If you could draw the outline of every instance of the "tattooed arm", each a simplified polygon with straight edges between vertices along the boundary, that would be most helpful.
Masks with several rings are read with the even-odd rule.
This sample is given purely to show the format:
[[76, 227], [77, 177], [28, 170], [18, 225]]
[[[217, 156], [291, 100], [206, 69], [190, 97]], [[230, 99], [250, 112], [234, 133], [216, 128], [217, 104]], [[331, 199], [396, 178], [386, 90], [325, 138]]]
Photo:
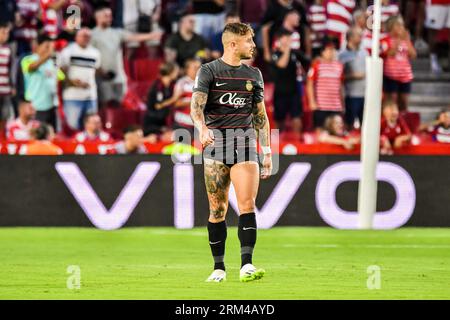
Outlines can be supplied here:
[[257, 134], [261, 147], [270, 147], [270, 128], [268, 118], [266, 112], [264, 101], [263, 101], [256, 104], [256, 108], [254, 108], [253, 113], [253, 124]]
[[190, 114], [195, 127], [198, 129], [200, 137], [200, 141], [204, 147], [213, 143], [214, 139], [213, 134], [212, 136], [212, 131], [209, 131], [206, 125], [204, 115], [204, 109], [207, 101], [208, 95], [205, 93], [198, 91], [193, 93], [191, 101], [191, 107]]
[[272, 166], [271, 153], [265, 152], [264, 149], [270, 148], [270, 127], [267, 115], [265, 106], [264, 101], [260, 101], [262, 102], [257, 103], [253, 111], [253, 123], [260, 145], [263, 149], [264, 157], [262, 165], [263, 165], [261, 175], [262, 179], [267, 179], [270, 175], [272, 170]]

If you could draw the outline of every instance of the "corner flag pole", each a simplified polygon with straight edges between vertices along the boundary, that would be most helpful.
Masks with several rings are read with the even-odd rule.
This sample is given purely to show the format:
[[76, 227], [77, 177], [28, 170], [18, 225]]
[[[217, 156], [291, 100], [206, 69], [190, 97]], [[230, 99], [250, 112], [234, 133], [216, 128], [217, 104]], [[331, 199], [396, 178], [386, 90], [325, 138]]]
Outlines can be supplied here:
[[381, 0], [374, 0], [374, 7], [372, 37], [372, 56], [366, 58], [366, 80], [365, 98], [362, 130], [361, 153], [361, 178], [359, 184], [358, 197], [359, 229], [372, 229], [373, 223], [373, 218], [376, 211], [377, 189], [376, 169], [379, 158], [379, 141], [381, 113], [382, 75], [383, 65], [382, 60], [379, 56], [379, 45], [381, 18]]

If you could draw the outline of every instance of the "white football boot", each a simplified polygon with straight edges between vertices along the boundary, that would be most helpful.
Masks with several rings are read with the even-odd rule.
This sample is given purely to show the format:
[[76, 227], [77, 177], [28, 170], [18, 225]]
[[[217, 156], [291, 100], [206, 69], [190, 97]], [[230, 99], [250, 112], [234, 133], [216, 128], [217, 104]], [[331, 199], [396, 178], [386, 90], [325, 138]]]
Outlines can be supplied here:
[[206, 280], [206, 282], [221, 282], [226, 281], [226, 273], [225, 271], [220, 269], [217, 269], [212, 272], [212, 273]]

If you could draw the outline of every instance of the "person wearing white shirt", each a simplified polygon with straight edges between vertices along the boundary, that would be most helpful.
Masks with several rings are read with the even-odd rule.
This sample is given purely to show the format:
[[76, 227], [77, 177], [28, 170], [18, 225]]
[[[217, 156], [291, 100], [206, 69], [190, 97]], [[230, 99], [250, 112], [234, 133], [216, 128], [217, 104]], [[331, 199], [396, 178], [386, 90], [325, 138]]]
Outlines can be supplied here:
[[99, 50], [90, 45], [91, 35], [91, 30], [84, 28], [78, 31], [76, 35], [75, 42], [66, 47], [60, 54], [58, 63], [60, 68], [64, 71], [67, 76], [66, 86], [63, 91], [64, 111], [68, 125], [74, 129], [81, 130], [83, 125], [83, 120], [86, 114], [96, 113], [98, 109], [97, 100], [96, 72], [100, 67], [101, 60]]

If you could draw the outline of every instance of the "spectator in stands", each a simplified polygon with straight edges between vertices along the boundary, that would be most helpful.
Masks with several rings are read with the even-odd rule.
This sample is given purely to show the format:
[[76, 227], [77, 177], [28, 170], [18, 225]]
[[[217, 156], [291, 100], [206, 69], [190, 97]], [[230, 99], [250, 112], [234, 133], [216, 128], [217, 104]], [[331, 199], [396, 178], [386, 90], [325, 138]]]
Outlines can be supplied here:
[[355, 0], [328, 0], [326, 5], [327, 17], [326, 25], [327, 31], [327, 35], [332, 38], [339, 42], [338, 48], [342, 48], [345, 44], [345, 38], [346, 34], [352, 23], [352, 15], [354, 10], [356, 6]]
[[314, 127], [319, 130], [324, 124], [325, 119], [331, 115], [343, 113], [343, 95], [342, 91], [343, 73], [343, 64], [336, 59], [336, 50], [337, 44], [335, 40], [325, 37], [323, 42], [321, 56], [313, 62], [311, 67], [308, 72], [308, 77], [306, 89], [310, 109], [313, 111], [313, 119]]
[[283, 28], [276, 36], [278, 40], [272, 56], [272, 60], [274, 80], [274, 110], [275, 120], [280, 131], [284, 131], [284, 125], [289, 113], [291, 121], [293, 132], [300, 135], [302, 125], [301, 121], [302, 107], [301, 99], [302, 93], [302, 71], [301, 64], [294, 50], [292, 50], [292, 42], [296, 40], [292, 36], [291, 32]]
[[96, 70], [99, 70], [101, 63], [99, 50], [90, 45], [91, 35], [90, 29], [86, 28], [82, 28], [77, 32], [75, 42], [64, 49], [59, 56], [59, 67], [63, 70], [66, 75], [66, 86], [63, 91], [64, 109], [64, 113], [68, 124], [72, 129], [81, 130], [83, 123], [84, 116], [89, 113], [96, 114], [98, 109], [97, 102]]
[[350, 150], [354, 149], [355, 145], [360, 143], [360, 136], [352, 136], [345, 130], [345, 126], [343, 118], [340, 114], [336, 114], [330, 116], [326, 118], [323, 129], [318, 134], [318, 142], [339, 145], [343, 146], [346, 150]]
[[410, 60], [416, 58], [416, 51], [410, 39], [410, 35], [404, 24], [403, 19], [399, 16], [392, 16], [387, 20], [386, 25], [389, 35], [381, 42], [382, 50], [382, 56], [384, 59], [384, 66], [383, 70], [384, 74], [383, 85], [383, 89], [386, 99], [393, 100], [397, 102], [401, 111], [407, 110], [409, 94], [411, 90], [411, 83], [413, 79], [413, 74]]
[[0, 23], [6, 23], [11, 28], [13, 27], [15, 19], [15, 15], [17, 11], [17, 7], [16, 0], [2, 0], [4, 1], [0, 1]]
[[56, 39], [62, 27], [63, 22], [62, 19], [62, 8], [71, 0], [40, 0], [41, 8], [41, 15], [42, 13], [41, 20], [43, 25], [44, 33], [49, 37], [54, 40]]
[[[386, 27], [386, 22], [390, 17], [395, 16], [399, 14], [399, 8], [397, 4], [393, 3], [389, 0], [382, 0], [381, 13], [381, 21], [380, 40], [381, 42], [385, 40], [388, 34]], [[364, 37], [363, 46], [370, 55], [372, 48], [372, 33], [374, 8], [373, 4], [367, 8], [366, 13], [368, 17], [366, 25], [363, 36]]]
[[366, 29], [367, 25], [367, 19], [366, 12], [360, 9], [356, 10], [355, 10], [353, 14], [353, 22], [354, 20], [353, 26], [358, 28], [362, 31]]
[[189, 58], [199, 58], [203, 60], [208, 60], [210, 57], [210, 51], [204, 38], [200, 35], [194, 32], [195, 28], [195, 19], [193, 15], [189, 14], [185, 14], [180, 18], [179, 25], [179, 30], [175, 33], [169, 36], [164, 45], [165, 59], [168, 62], [175, 62], [180, 66], [184, 66], [185, 61]]
[[155, 81], [150, 90], [147, 101], [147, 112], [143, 123], [145, 137], [151, 134], [159, 135], [167, 131], [169, 131], [168, 124], [170, 112], [170, 108], [167, 108], [168, 105], [162, 103], [173, 96], [175, 82], [178, 76], [179, 70], [178, 66], [174, 63], [167, 62], [161, 65], [159, 71], [159, 78]]
[[450, 143], [450, 108], [448, 108], [440, 111], [436, 118], [436, 120], [431, 123], [422, 124], [420, 127], [420, 130], [425, 130], [429, 132], [432, 136], [435, 141], [443, 143]]
[[[222, 31], [219, 31], [212, 36], [211, 41], [211, 57], [212, 59], [216, 59], [221, 57], [223, 53], [222, 35]], [[236, 23], [241, 22], [241, 20], [238, 14], [234, 12], [228, 12], [226, 16], [225, 21], [225, 25], [231, 23]]]
[[395, 101], [391, 100], [386, 100], [383, 104], [383, 110], [382, 108], [383, 115], [381, 123], [381, 154], [385, 154], [390, 155], [394, 153], [394, 149], [400, 148], [405, 145], [409, 144], [412, 136], [409, 127], [399, 113], [399, 109]]
[[46, 124], [42, 123], [38, 127], [31, 130], [31, 136], [32, 140], [27, 146], [27, 155], [59, 155], [63, 154], [62, 150], [56, 145], [51, 142], [54, 137], [54, 133], [53, 128]]
[[21, 56], [25, 54], [31, 54], [31, 43], [37, 38], [38, 30], [38, 18], [40, 6], [40, 0], [17, 0], [17, 5], [18, 11], [15, 17], [14, 39], [17, 41], [17, 56]]
[[349, 128], [359, 128], [362, 123], [363, 115], [365, 88], [365, 60], [367, 55], [365, 50], [361, 47], [362, 33], [361, 29], [357, 27], [351, 27], [347, 33], [347, 44], [345, 49], [339, 53], [339, 60], [344, 66], [345, 92], [345, 119]]
[[143, 143], [144, 139], [143, 131], [141, 127], [137, 125], [131, 125], [124, 130], [124, 140], [116, 143], [114, 149], [117, 154], [144, 154], [148, 153], [147, 149]]
[[194, 126], [190, 114], [190, 105], [195, 78], [198, 70], [200, 69], [201, 63], [198, 59], [187, 59], [184, 68], [184, 76], [177, 80], [175, 84], [173, 96], [168, 99], [156, 104], [155, 107], [158, 111], [173, 105], [173, 129], [185, 128], [189, 130], [193, 135], [194, 131]]
[[326, 9], [324, 5], [324, 0], [314, 0], [313, 4], [309, 7], [308, 12], [307, 19], [308, 17], [308, 23], [310, 27], [311, 31], [312, 58], [316, 57], [320, 55], [322, 41], [325, 35], [326, 31]]
[[86, 142], [97, 142], [95, 143], [104, 142], [108, 142], [112, 140], [110, 134], [102, 130], [102, 122], [100, 116], [97, 114], [86, 114], [84, 117], [84, 131], [77, 133], [75, 136], [76, 141], [81, 143]]
[[[225, 5], [228, 0], [192, 0], [192, 7], [193, 15], [195, 19], [195, 32], [203, 37], [207, 42], [211, 41], [211, 37], [216, 33], [222, 31], [224, 27], [225, 15]], [[185, 64], [180, 64], [181, 67]]]
[[446, 109], [448, 110], [443, 110], [439, 113], [438, 118], [438, 122], [435, 127], [433, 132], [434, 138], [437, 141], [443, 143], [450, 143], [450, 109]]
[[300, 20], [301, 18], [299, 12], [294, 9], [291, 9], [286, 12], [281, 26], [276, 30], [273, 37], [273, 41], [271, 47], [272, 52], [277, 49], [278, 45], [279, 38], [279, 34], [290, 33], [290, 43], [291, 49], [299, 58], [301, 47], [301, 34], [297, 31], [300, 25]]
[[311, 56], [312, 52], [310, 32], [307, 20], [306, 10], [302, 4], [296, 1], [290, 0], [276, 0], [271, 2], [267, 8], [261, 23], [262, 27], [262, 36], [264, 60], [269, 63], [271, 62], [272, 54], [271, 50], [273, 42], [273, 37], [282, 25], [286, 14], [294, 8], [300, 15], [300, 24], [297, 29], [300, 36], [301, 47], [307, 56]]
[[62, 80], [64, 77], [63, 73], [57, 69], [52, 59], [54, 51], [54, 41], [46, 35], [43, 34], [38, 36], [33, 54], [25, 57], [21, 61], [21, 66], [24, 77], [25, 87], [25, 99], [31, 102], [33, 106], [37, 111], [36, 115], [36, 119], [44, 123], [50, 124], [54, 129], [56, 126], [56, 107], [58, 103], [57, 94], [57, 79]]
[[32, 105], [29, 101], [22, 100], [19, 104], [18, 110], [19, 114], [15, 120], [10, 120], [7, 124], [7, 140], [26, 141], [30, 140], [30, 134], [32, 129], [39, 128], [40, 122], [34, 119], [36, 111]]
[[11, 79], [12, 54], [10, 46], [7, 43], [9, 37], [10, 29], [10, 25], [6, 22], [0, 22], [0, 138], [3, 138], [5, 127], [6, 121], [13, 110], [12, 99], [13, 91]]
[[[123, 21], [124, 29], [130, 32], [147, 32], [156, 31], [163, 32], [163, 29], [160, 27], [159, 22], [161, 14], [161, 0], [123, 0]], [[127, 46], [131, 52], [128, 56], [132, 56], [132, 51], [140, 45], [136, 42], [128, 42]], [[158, 47], [160, 44], [160, 40], [145, 41], [148, 47]]]
[[123, 63], [122, 44], [125, 42], [141, 42], [161, 39], [162, 33], [158, 31], [147, 33], [130, 33], [121, 29], [111, 27], [112, 23], [112, 10], [108, 7], [98, 7], [95, 13], [96, 25], [92, 32], [92, 45], [100, 51], [101, 66], [98, 79], [99, 93], [99, 101], [101, 105], [110, 102], [117, 104], [121, 101], [126, 90], [126, 76], [124, 70]]
[[[427, 2], [426, 11], [426, 18], [425, 25], [428, 29], [428, 36], [430, 47], [430, 55], [431, 69], [433, 73], [442, 73], [442, 69], [438, 61], [437, 51], [436, 45], [437, 35], [439, 31], [446, 28], [450, 28], [450, 0], [431, 0]], [[449, 55], [449, 66], [450, 64], [450, 53]], [[449, 37], [449, 46], [450, 44], [450, 35]]]

